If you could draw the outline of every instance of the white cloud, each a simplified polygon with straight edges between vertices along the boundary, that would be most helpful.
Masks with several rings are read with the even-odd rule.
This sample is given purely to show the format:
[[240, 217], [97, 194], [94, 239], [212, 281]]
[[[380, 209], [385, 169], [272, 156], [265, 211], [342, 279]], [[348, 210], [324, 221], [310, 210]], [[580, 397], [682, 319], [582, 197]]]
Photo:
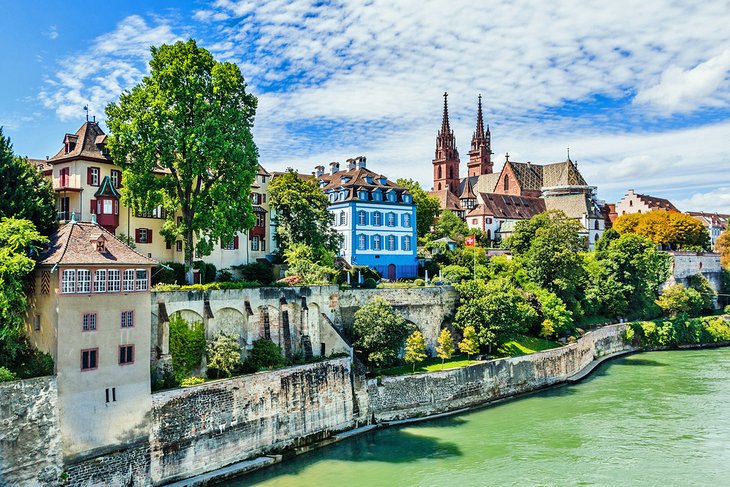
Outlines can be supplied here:
[[675, 200], [675, 205], [683, 211], [704, 211], [730, 214], [730, 186], [725, 186], [706, 192], [693, 192], [689, 198]]
[[48, 31], [43, 34], [48, 37], [50, 40], [54, 40], [58, 38], [59, 34], [55, 25], [53, 25], [49, 27]]

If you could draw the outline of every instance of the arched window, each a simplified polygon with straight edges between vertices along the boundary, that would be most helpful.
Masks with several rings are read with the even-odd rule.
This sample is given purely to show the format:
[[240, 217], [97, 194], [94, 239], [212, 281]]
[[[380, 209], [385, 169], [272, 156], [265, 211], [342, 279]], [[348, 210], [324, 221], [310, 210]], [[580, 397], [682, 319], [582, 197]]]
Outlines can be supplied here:
[[438, 183], [437, 188], [437, 190], [441, 190], [441, 183]]
[[509, 189], [509, 177], [507, 176], [505, 176], [504, 183], [504, 191], [508, 191]]
[[595, 225], [595, 230], [599, 230], [599, 222], [600, 221], [596, 220]]
[[395, 238], [393, 235], [389, 235], [387, 239], [387, 250], [392, 251], [396, 250], [395, 249]]
[[[441, 166], [438, 166], [437, 169], [437, 179], [441, 179], [442, 177], [442, 170]], [[440, 190], [440, 187], [439, 188]]]
[[449, 167], [449, 177], [450, 179], [453, 178], [453, 167]]

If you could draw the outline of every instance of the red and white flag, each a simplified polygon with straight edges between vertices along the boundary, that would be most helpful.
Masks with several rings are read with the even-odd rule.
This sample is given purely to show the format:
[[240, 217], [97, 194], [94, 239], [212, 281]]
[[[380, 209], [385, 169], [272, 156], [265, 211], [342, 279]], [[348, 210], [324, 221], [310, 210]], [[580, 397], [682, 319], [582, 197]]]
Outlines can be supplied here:
[[475, 245], [475, 236], [469, 236], [465, 238], [465, 245], [470, 247], [474, 247]]

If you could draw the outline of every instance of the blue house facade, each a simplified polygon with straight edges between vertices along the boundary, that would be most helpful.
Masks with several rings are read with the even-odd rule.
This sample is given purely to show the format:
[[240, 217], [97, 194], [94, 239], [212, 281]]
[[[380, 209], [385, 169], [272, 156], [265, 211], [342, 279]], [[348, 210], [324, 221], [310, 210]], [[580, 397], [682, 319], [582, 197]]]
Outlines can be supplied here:
[[385, 177], [367, 169], [365, 156], [347, 160], [347, 167], [340, 170], [339, 163], [331, 163], [329, 173], [325, 173], [323, 165], [316, 168], [315, 176], [330, 202], [329, 209], [334, 219], [334, 227], [344, 238], [339, 254], [353, 266], [368, 266], [375, 269], [386, 279], [393, 280], [404, 278], [417, 277], [417, 260], [416, 207], [407, 189], [396, 185]]

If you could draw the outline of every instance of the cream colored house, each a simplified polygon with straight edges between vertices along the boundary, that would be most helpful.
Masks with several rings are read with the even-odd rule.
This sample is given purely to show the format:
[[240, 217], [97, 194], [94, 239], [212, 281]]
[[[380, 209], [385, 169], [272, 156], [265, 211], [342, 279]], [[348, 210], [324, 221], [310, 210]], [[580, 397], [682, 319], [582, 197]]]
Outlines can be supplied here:
[[57, 376], [59, 413], [64, 455], [70, 457], [91, 450], [132, 442], [147, 435], [145, 414], [150, 408], [150, 322], [151, 318], [150, 287], [151, 269], [157, 262], [134, 251], [99, 224], [70, 221], [59, 228], [50, 238], [50, 244], [41, 254], [36, 268], [27, 321], [27, 335], [33, 345], [53, 357]]
[[626, 194], [615, 206], [615, 210], [618, 216], [635, 213], [647, 213], [654, 210], [675, 211], [679, 211], [669, 200], [648, 195], [635, 193], [634, 189], [629, 189]]
[[[93, 214], [99, 224], [116, 236], [126, 236], [134, 241], [137, 252], [161, 262], [184, 262], [184, 241], [180, 238], [169, 242], [159, 233], [167, 216], [164, 209], [159, 207], [145, 213], [136, 213], [120, 201], [120, 191], [122, 183], [121, 168], [114, 163], [106, 146], [107, 136], [96, 121], [86, 121], [75, 134], [65, 134], [62, 149], [45, 163], [43, 172], [52, 179], [53, 187], [57, 195], [58, 217], [60, 221], [69, 221], [73, 215], [74, 221], [90, 221]], [[231, 241], [216, 245], [212, 254], [202, 259], [213, 264], [219, 269], [254, 262], [271, 253], [269, 233], [270, 210], [268, 203], [268, 184], [271, 177], [261, 165], [251, 190], [251, 194], [256, 218], [255, 226], [247, 232], [240, 233]]]

